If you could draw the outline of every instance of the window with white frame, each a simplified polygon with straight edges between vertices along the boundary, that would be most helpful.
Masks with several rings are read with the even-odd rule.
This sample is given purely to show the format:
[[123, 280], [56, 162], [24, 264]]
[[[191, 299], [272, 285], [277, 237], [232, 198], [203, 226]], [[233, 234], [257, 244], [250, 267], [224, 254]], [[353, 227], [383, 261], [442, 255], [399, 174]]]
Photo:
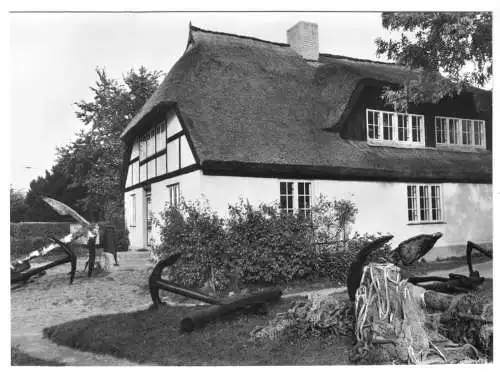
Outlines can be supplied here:
[[435, 118], [435, 124], [436, 146], [444, 146], [448, 145], [481, 148], [486, 148], [485, 131], [485, 122], [482, 120], [455, 118], [439, 116]]
[[367, 123], [367, 141], [375, 143], [396, 145], [425, 146], [425, 137], [424, 116], [422, 115], [382, 111], [367, 109], [367, 113], [366, 117]]
[[310, 186], [311, 186], [310, 182], [298, 182], [297, 184], [298, 188], [297, 192], [298, 194], [297, 199], [298, 197], [298, 207], [299, 213], [305, 217], [310, 218], [311, 214], [311, 190]]
[[431, 184], [412, 184], [407, 186], [408, 221], [411, 223], [424, 223], [441, 222], [443, 221], [442, 198], [442, 190], [441, 185]]
[[298, 213], [310, 219], [311, 213], [311, 199], [312, 195], [311, 190], [311, 182], [299, 181], [300, 182], [286, 181], [280, 181], [280, 209], [285, 212], [290, 213], [298, 212]]
[[173, 207], [178, 207], [180, 203], [181, 198], [180, 193], [180, 185], [181, 184], [177, 183], [176, 184], [168, 185], [167, 187], [169, 194], [169, 205]]
[[294, 186], [293, 182], [280, 182], [280, 208], [281, 210], [286, 212], [293, 213], [294, 206], [293, 205], [293, 196], [294, 198], [293, 191]]

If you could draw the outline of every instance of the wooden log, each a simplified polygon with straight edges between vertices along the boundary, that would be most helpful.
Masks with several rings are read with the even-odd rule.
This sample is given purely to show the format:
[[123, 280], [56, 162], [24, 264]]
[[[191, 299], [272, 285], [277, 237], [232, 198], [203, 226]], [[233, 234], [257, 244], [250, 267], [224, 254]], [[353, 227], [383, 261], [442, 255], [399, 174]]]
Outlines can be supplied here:
[[241, 297], [233, 297], [230, 299], [224, 301], [219, 305], [215, 305], [203, 310], [199, 310], [183, 318], [180, 324], [181, 332], [192, 332], [195, 328], [199, 328], [207, 323], [226, 314], [240, 309], [261, 307], [270, 301], [278, 300], [282, 294], [282, 289], [272, 288], [258, 293]]

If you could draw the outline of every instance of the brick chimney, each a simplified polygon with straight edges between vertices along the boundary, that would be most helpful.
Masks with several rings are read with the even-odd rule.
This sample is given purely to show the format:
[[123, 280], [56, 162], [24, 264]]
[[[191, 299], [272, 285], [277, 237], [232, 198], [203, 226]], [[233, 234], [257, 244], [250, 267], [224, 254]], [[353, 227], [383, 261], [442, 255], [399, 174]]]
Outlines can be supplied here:
[[287, 41], [291, 48], [304, 58], [304, 59], [309, 60], [317, 61], [319, 54], [318, 25], [315, 23], [300, 21], [287, 31]]

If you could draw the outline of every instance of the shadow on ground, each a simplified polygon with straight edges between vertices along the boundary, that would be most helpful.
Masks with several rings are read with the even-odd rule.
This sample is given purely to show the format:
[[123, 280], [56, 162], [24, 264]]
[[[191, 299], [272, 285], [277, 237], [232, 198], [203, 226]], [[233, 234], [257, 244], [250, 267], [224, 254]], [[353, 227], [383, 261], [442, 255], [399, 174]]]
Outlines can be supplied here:
[[144, 364], [175, 365], [336, 365], [348, 363], [348, 354], [353, 341], [348, 337], [317, 336], [272, 341], [266, 340], [250, 341], [250, 332], [257, 326], [264, 326], [276, 313], [286, 310], [290, 304], [291, 300], [283, 300], [272, 308], [267, 315], [247, 314], [233, 314], [192, 333], [180, 333], [179, 324], [184, 315], [198, 309], [179, 307], [164, 307], [160, 309], [91, 317], [65, 323], [45, 329], [44, 334], [58, 344], [96, 353], [106, 354]]

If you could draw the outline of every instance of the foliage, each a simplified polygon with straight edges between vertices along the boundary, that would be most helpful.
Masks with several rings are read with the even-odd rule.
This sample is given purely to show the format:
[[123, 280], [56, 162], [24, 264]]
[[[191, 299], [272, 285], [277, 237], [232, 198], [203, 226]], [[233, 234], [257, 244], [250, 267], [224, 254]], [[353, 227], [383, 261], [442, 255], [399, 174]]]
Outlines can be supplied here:
[[10, 190], [10, 222], [18, 222], [25, 221], [28, 208], [25, 202], [25, 197], [21, 191], [14, 189], [11, 185]]
[[[382, 13], [382, 26], [390, 31], [397, 31], [401, 33], [399, 40], [377, 38], [376, 42], [378, 55], [385, 55], [388, 59], [412, 69], [422, 70], [419, 78], [406, 81], [402, 89], [386, 88], [383, 96], [386, 102], [390, 103], [398, 110], [406, 110], [410, 103], [416, 104], [425, 102], [436, 103], [446, 96], [458, 94], [468, 85], [485, 86], [492, 76], [492, 14], [488, 12], [427, 12], [423, 13], [413, 12]], [[471, 67], [473, 72], [467, 72]]]
[[95, 97], [90, 101], [81, 101], [76, 104], [76, 117], [81, 120], [86, 127], [78, 132], [75, 140], [57, 149], [57, 161], [51, 172], [46, 171], [45, 177], [39, 177], [31, 182], [26, 202], [29, 208], [24, 220], [33, 221], [51, 221], [58, 220], [62, 218], [47, 207], [40, 197], [48, 196], [67, 204], [92, 222], [105, 221], [114, 226], [117, 232], [117, 246], [121, 249], [128, 249], [128, 235], [125, 225], [123, 209], [123, 196], [121, 183], [123, 151], [120, 135], [128, 122], [157, 88], [159, 79], [162, 73], [158, 71], [149, 71], [141, 66], [138, 70], [131, 70], [124, 75], [123, 84], [109, 77], [104, 69], [96, 69], [98, 79], [94, 87], [90, 88]]
[[72, 221], [72, 218], [59, 215], [42, 200], [42, 197], [47, 196], [58, 200], [68, 205], [81, 213], [83, 208], [79, 204], [79, 200], [85, 196], [86, 191], [83, 186], [71, 186], [71, 178], [62, 172], [61, 169], [56, 166], [49, 171], [45, 171], [45, 177], [39, 177], [35, 180], [31, 181], [29, 190], [26, 196], [25, 203], [28, 207], [23, 221], [39, 222], [50, 221]]
[[159, 255], [166, 255], [175, 251], [185, 252], [172, 271], [172, 278], [189, 286], [198, 286], [210, 279], [211, 284], [220, 286], [220, 275], [224, 270], [223, 255], [225, 248], [226, 236], [223, 226], [223, 221], [205, 205], [200, 202], [188, 203], [182, 201], [178, 208], [167, 206], [161, 215], [164, 224], [161, 228], [160, 235], [161, 243], [154, 251]]
[[229, 207], [229, 217], [227, 222], [228, 242], [228, 252], [234, 265], [234, 269], [239, 272], [239, 277], [243, 283], [282, 283], [310, 276], [313, 270], [313, 259], [309, 257], [315, 250], [313, 242], [313, 234], [310, 221], [301, 215], [282, 212], [275, 206], [260, 205], [255, 208], [250, 204], [241, 201]]
[[275, 205], [262, 204], [255, 206], [240, 199], [238, 203], [229, 206], [228, 216], [225, 220], [209, 209], [208, 204], [182, 202], [178, 208], [166, 207], [156, 225], [160, 227], [160, 243], [153, 251], [160, 257], [175, 251], [181, 251], [185, 253], [171, 269], [171, 278], [188, 286], [201, 286], [209, 281], [212, 288], [216, 290], [231, 289], [238, 290], [241, 284], [281, 284], [293, 281], [329, 277], [335, 282], [344, 282], [346, 271], [353, 258], [347, 253], [343, 252], [344, 240], [339, 239], [339, 226], [346, 235], [345, 227], [354, 221], [357, 210], [351, 201], [329, 201], [324, 197], [316, 201], [318, 205], [312, 208], [312, 220], [299, 213], [284, 213]]
[[331, 251], [338, 251], [336, 250], [331, 250], [332, 245], [336, 247], [339, 245], [339, 241], [343, 241], [344, 248], [350, 232], [350, 226], [354, 223], [358, 210], [352, 201], [344, 199], [329, 201], [322, 193], [314, 203], [311, 209], [313, 221], [312, 224], [316, 244], [320, 246], [320, 249], [328, 249]]
[[10, 223], [10, 234], [11, 258], [15, 259], [26, 255], [32, 251], [48, 243], [47, 236], [51, 235], [58, 238], [68, 234], [70, 230], [70, 223], [64, 223], [47, 222], [43, 223]]
[[121, 133], [128, 122], [157, 88], [161, 72], [155, 71], [149, 72], [145, 67], [140, 67], [138, 71], [131, 70], [123, 78], [125, 85], [121, 84], [107, 75], [104, 69], [96, 69], [98, 80], [95, 87], [90, 88], [95, 97], [90, 101], [81, 101], [77, 103], [76, 117], [91, 129], [81, 130], [75, 141], [58, 149], [57, 165], [72, 181], [70, 186], [78, 186], [86, 188], [86, 194], [79, 200], [84, 212], [91, 221], [109, 221], [119, 228], [124, 228], [123, 209], [123, 197], [121, 189], [123, 147], [120, 138]]

